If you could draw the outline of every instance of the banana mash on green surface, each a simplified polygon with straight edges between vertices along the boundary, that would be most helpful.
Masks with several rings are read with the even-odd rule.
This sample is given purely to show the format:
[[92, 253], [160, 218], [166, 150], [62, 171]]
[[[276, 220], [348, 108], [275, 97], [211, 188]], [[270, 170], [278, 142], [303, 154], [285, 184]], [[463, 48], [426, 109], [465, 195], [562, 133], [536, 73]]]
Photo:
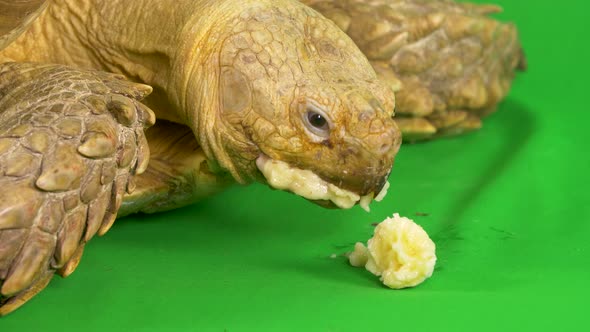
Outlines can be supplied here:
[[400, 217], [397, 213], [391, 218], [387, 218], [376, 226], [373, 237], [369, 239], [367, 246], [357, 241], [353, 252], [349, 254], [349, 261], [352, 266], [359, 267], [363, 266], [369, 271], [380, 278], [384, 285], [394, 289], [398, 289], [416, 286], [432, 275], [436, 261], [435, 245], [423, 228], [418, 225], [408, 218]]

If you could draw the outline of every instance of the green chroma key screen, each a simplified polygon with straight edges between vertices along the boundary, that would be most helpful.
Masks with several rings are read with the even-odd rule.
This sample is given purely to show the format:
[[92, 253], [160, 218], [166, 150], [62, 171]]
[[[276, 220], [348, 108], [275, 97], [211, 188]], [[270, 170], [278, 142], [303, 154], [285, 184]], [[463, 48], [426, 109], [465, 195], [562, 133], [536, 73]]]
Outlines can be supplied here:
[[[505, 11], [495, 17], [517, 23], [528, 60], [529, 70], [518, 76], [508, 97], [476, 133], [421, 144], [403, 145], [390, 179], [391, 187], [385, 201], [373, 204], [369, 215], [357, 207], [349, 211], [327, 210], [289, 194], [258, 185], [236, 187], [192, 206], [165, 213], [131, 216], [117, 221], [109, 233], [88, 243], [79, 269], [68, 279], [55, 278], [47, 289], [19, 310], [0, 320], [0, 331], [375, 331], [572, 331], [587, 327], [590, 290], [590, 129], [588, 78], [590, 74], [589, 7], [583, 0], [543, 1], [499, 0]], [[353, 249], [354, 242], [367, 240], [373, 232], [373, 225], [396, 212], [411, 218], [424, 227], [436, 243], [438, 260], [433, 277], [416, 288], [398, 291], [385, 288], [378, 279], [365, 270], [350, 267], [342, 254]]]

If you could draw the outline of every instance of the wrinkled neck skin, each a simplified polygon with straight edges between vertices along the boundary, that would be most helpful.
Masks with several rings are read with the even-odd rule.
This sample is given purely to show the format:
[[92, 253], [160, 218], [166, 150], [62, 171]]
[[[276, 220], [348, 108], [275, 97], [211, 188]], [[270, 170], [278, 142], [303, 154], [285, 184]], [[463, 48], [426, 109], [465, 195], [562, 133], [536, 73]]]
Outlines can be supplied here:
[[247, 182], [239, 175], [226, 152], [220, 147], [218, 107], [219, 55], [219, 41], [226, 26], [227, 16], [236, 15], [234, 12], [254, 1], [136, 0], [132, 1], [122, 0], [53, 0], [50, 6], [25, 34], [0, 53], [0, 62], [13, 61], [25, 61], [59, 63], [87, 69], [94, 69], [123, 74], [131, 80], [148, 84], [154, 87], [154, 93], [145, 101], [155, 112], [158, 118], [185, 124], [191, 127], [205, 153], [212, 161], [233, 174], [239, 182]]

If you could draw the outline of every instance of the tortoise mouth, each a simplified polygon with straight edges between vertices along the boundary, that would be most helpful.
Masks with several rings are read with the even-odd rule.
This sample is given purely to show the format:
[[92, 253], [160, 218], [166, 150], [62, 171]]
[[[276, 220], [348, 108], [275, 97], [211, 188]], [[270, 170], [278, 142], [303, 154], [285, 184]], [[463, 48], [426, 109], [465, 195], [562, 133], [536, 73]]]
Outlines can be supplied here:
[[333, 208], [349, 209], [358, 204], [367, 212], [371, 211], [369, 205], [373, 200], [380, 201], [385, 195], [389, 186], [388, 181], [377, 195], [373, 191], [363, 196], [340, 187], [324, 180], [310, 170], [305, 170], [294, 167], [282, 161], [272, 159], [263, 154], [256, 159], [256, 165], [266, 180], [267, 184], [273, 188], [291, 192], [324, 207]]

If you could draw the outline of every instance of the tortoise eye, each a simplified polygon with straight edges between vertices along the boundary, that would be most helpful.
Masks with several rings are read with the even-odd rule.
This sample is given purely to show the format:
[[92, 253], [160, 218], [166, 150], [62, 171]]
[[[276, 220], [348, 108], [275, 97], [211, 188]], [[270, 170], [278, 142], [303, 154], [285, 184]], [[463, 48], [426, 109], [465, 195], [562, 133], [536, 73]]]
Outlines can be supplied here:
[[323, 111], [318, 108], [314, 106], [308, 106], [306, 111], [303, 116], [305, 125], [310, 132], [316, 136], [320, 136], [321, 138], [325, 138], [329, 137], [330, 133], [330, 122], [328, 117]]
[[308, 111], [307, 115], [309, 123], [314, 127], [318, 129], [324, 130], [328, 130], [328, 125], [327, 121], [324, 117], [324, 116], [318, 113], [312, 111]]

